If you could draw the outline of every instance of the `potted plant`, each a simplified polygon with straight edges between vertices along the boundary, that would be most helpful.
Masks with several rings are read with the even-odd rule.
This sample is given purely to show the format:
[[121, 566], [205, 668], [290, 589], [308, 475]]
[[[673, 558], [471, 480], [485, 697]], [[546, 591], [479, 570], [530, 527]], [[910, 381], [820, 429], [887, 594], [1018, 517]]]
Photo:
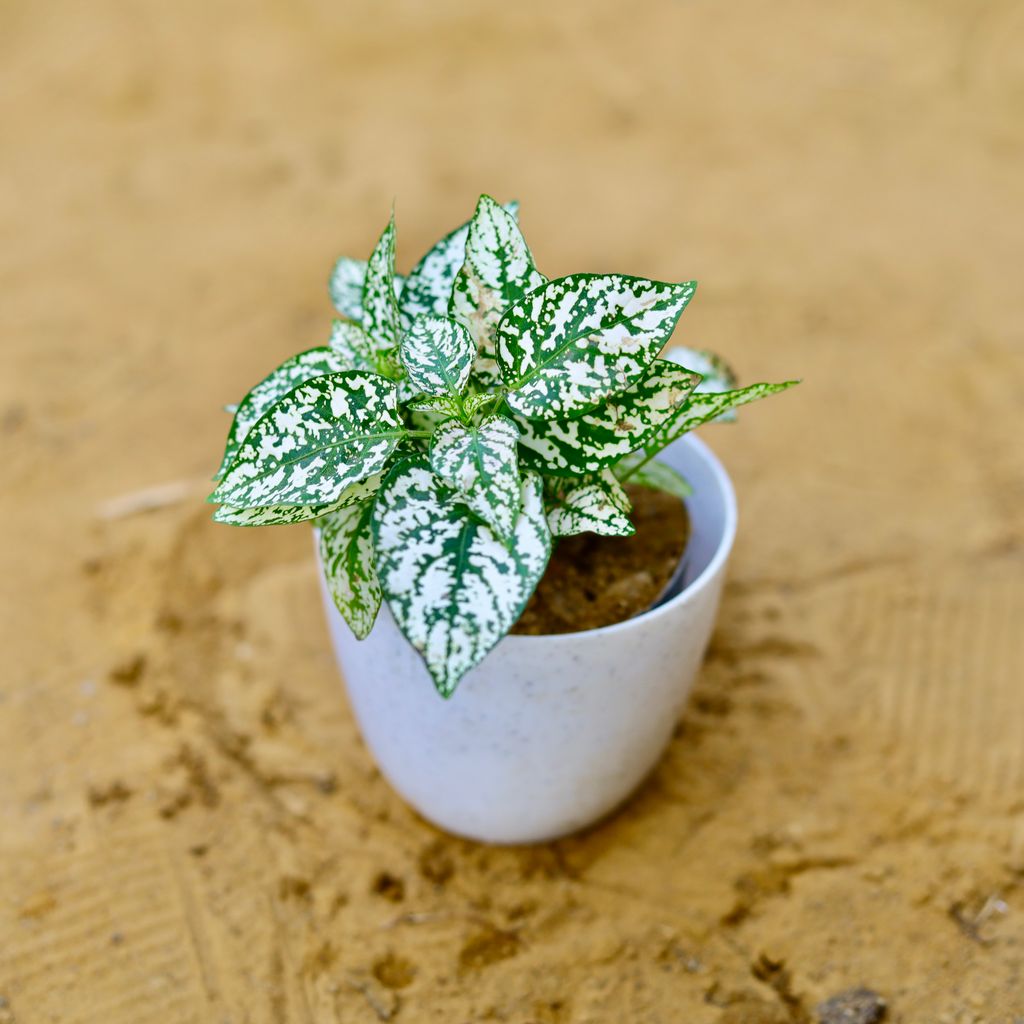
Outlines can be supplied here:
[[[728, 478], [708, 449], [687, 433], [795, 382], [738, 387], [720, 362], [704, 352], [664, 349], [696, 283], [666, 283], [618, 274], [575, 274], [549, 281], [538, 269], [517, 224], [517, 208], [482, 196], [472, 219], [434, 245], [405, 278], [396, 274], [394, 216], [367, 261], [338, 260], [329, 287], [339, 313], [328, 344], [295, 355], [253, 388], [236, 408], [214, 494], [217, 522], [253, 526], [314, 521], [329, 622], [357, 719], [386, 777], [422, 814], [450, 831], [498, 843], [541, 840], [581, 828], [619, 803], [653, 766], [668, 740], [709, 639], [735, 526], [735, 504]], [[574, 616], [620, 586], [607, 564], [637, 539], [630, 506], [658, 492], [679, 512], [672, 528], [646, 529], [648, 540], [676, 546], [669, 561], [679, 563], [689, 514], [685, 578], [672, 589], [672, 569], [626, 566], [645, 586], [596, 621]], [[589, 550], [570, 548], [586, 534], [602, 539]]]

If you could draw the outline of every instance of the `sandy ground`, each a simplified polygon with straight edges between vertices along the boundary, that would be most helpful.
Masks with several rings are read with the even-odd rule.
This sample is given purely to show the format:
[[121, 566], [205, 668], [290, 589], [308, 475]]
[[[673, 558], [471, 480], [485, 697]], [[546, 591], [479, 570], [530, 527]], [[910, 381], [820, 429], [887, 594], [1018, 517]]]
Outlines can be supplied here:
[[[725, 1024], [816, 1021], [821, 1001], [860, 984], [885, 997], [890, 1021], [952, 1024], [1024, 1020], [1024, 518], [1022, 226], [1024, 207], [1024, 6], [996, 0], [867, 0], [859, 4], [700, 0], [648, 4], [389, 2], [6, 2], [0, 5], [0, 345], [2, 675], [0, 693], [0, 1022], [81, 1022], [675, 1022]], [[719, 628], [695, 696], [663, 763], [628, 807], [586, 835], [537, 849], [487, 849], [447, 838], [417, 819], [387, 788], [360, 744], [329, 653], [307, 531], [217, 528], [200, 502], [228, 425], [221, 408], [279, 359], [325, 340], [331, 315], [323, 280], [337, 253], [365, 254], [397, 198], [402, 267], [470, 210], [480, 190], [523, 201], [522, 223], [545, 273], [607, 268], [703, 282], [677, 337], [729, 353], [747, 381], [803, 375], [804, 386], [706, 434], [736, 478], [744, 519]]]

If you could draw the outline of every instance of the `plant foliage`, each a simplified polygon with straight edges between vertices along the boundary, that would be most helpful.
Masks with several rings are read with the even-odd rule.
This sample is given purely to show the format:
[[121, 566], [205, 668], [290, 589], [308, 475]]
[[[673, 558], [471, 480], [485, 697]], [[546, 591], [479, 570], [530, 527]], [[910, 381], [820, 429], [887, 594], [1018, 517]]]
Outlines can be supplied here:
[[517, 223], [518, 207], [482, 196], [473, 217], [433, 246], [404, 278], [395, 273], [396, 232], [393, 216], [367, 260], [339, 259], [330, 278], [330, 295], [339, 314], [326, 345], [293, 356], [252, 389], [236, 407], [213, 494], [216, 521], [249, 527], [315, 521], [329, 591], [357, 638], [368, 636], [384, 599], [408, 641], [420, 652], [439, 692], [445, 697], [514, 625], [545, 570], [555, 538], [586, 532], [625, 537], [633, 532], [626, 481], [686, 497], [690, 485], [656, 457], [665, 447], [700, 424], [731, 418], [738, 406], [790, 387], [795, 381], [738, 388], [731, 370], [711, 352], [665, 347], [697, 283], [666, 283], [618, 274], [575, 274], [550, 280], [539, 271]]

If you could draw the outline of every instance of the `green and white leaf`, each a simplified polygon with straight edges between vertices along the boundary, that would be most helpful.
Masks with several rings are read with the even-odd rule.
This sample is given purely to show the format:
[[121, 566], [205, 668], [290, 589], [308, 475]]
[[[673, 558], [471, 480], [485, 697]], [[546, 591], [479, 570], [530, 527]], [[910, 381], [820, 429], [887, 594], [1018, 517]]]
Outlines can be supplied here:
[[523, 481], [521, 495], [523, 510], [517, 522], [511, 547], [505, 547], [490, 529], [468, 515], [456, 496], [432, 473], [426, 459], [413, 457], [398, 463], [387, 476], [376, 501], [374, 519], [377, 569], [384, 595], [402, 632], [422, 656], [440, 694], [450, 696], [465, 673], [478, 664], [515, 623], [544, 572], [550, 553], [552, 539], [544, 516], [541, 480], [532, 474]]
[[616, 476], [621, 480], [627, 479], [630, 483], [665, 492], [683, 500], [692, 495], [693, 489], [687, 480], [679, 473], [667, 464], [655, 459], [641, 463], [645, 456], [640, 454], [629, 457], [615, 467]]
[[488, 195], [480, 198], [474, 217], [470, 222], [464, 262], [453, 283], [449, 313], [467, 326], [479, 352], [473, 369], [487, 383], [499, 383], [500, 375], [494, 356], [494, 334], [502, 314], [510, 305], [548, 280], [536, 270], [532, 255], [514, 217]]
[[511, 390], [506, 400], [512, 409], [526, 417], [549, 418], [577, 415], [637, 383], [673, 332], [676, 322], [696, 289], [696, 283], [669, 284], [621, 275], [576, 274], [554, 280], [521, 299], [504, 313], [498, 325], [496, 353], [503, 378]]
[[395, 224], [393, 214], [368, 261], [362, 296], [362, 326], [374, 341], [377, 351], [393, 348], [399, 341], [399, 327], [398, 304], [395, 292]]
[[553, 536], [570, 536], [590, 531], [604, 536], [630, 536], [636, 531], [628, 516], [632, 506], [618, 480], [610, 470], [603, 470], [598, 473], [581, 478], [550, 478], [547, 482], [547, 521]]
[[467, 419], [486, 405], [495, 403], [497, 396], [487, 393], [465, 395], [461, 400], [451, 396], [417, 395], [408, 400], [400, 395], [400, 399], [410, 412], [437, 412], [445, 418], [463, 418], [463, 413]]
[[[415, 266], [408, 276], [402, 292], [400, 311], [403, 330], [407, 330], [417, 316], [428, 314], [444, 316], [448, 314], [454, 279], [464, 263], [469, 226], [468, 221], [450, 232], [430, 249]], [[504, 206], [514, 218], [518, 211], [518, 203], [512, 202]]]
[[341, 256], [335, 264], [329, 280], [329, 291], [332, 302], [339, 313], [355, 321], [362, 320], [362, 296], [368, 261]]
[[510, 542], [521, 507], [521, 485], [516, 449], [520, 431], [514, 422], [503, 416], [491, 416], [476, 426], [467, 426], [457, 420], [449, 420], [438, 427], [431, 440], [430, 457], [432, 471], [442, 480], [457, 491], [468, 507], [486, 523], [504, 543]]
[[662, 357], [703, 376], [697, 391], [719, 392], [735, 389], [737, 384], [737, 378], [735, 373], [722, 357], [709, 350], [694, 349], [681, 346], [673, 346], [662, 353]]
[[275, 525], [287, 525], [317, 519], [371, 497], [379, 488], [382, 478], [381, 473], [349, 486], [335, 502], [323, 505], [274, 505], [243, 509], [225, 505], [220, 506], [213, 515], [214, 521], [230, 525], [249, 527]]
[[370, 634], [382, 600], [382, 593], [374, 562], [374, 548], [372, 522], [374, 501], [365, 500], [331, 513], [321, 520], [319, 542], [321, 559], [328, 588], [336, 606], [356, 637], [361, 640]]
[[715, 393], [693, 393], [681, 415], [660, 432], [645, 447], [649, 455], [659, 451], [688, 432], [706, 423], [716, 420], [724, 413], [764, 397], [781, 392], [797, 384], [797, 379], [780, 383], [759, 383], [731, 391]]
[[[362, 297], [367, 268], [367, 261], [342, 256], [335, 264], [329, 282], [329, 290], [331, 299], [338, 312], [356, 322], [361, 321], [363, 316]], [[400, 297], [405, 280], [405, 276], [395, 273], [394, 278], [394, 286], [396, 297]]]
[[465, 397], [463, 402], [466, 413], [471, 416], [479, 411], [486, 406], [497, 403], [497, 395], [485, 391], [477, 393], [471, 394]]
[[[722, 392], [735, 389], [738, 382], [735, 372], [720, 356], [708, 350], [699, 350], [678, 346], [674, 346], [663, 353], [663, 357], [700, 374], [702, 379], [696, 390], [700, 392]], [[723, 422], [733, 421], [737, 418], [735, 412], [731, 410], [718, 417], [718, 421]]]
[[253, 426], [210, 500], [242, 509], [274, 505], [326, 505], [338, 500], [347, 487], [380, 472], [405, 431], [398, 412], [397, 387], [382, 376], [356, 371], [346, 371], [313, 378], [285, 395]]
[[330, 350], [337, 355], [341, 363], [340, 369], [352, 369], [370, 372], [380, 372], [376, 344], [360, 325], [352, 322], [337, 319], [333, 322], [331, 336], [328, 343]]
[[646, 444], [682, 412], [700, 377], [667, 360], [655, 359], [649, 373], [638, 383], [592, 410], [574, 418], [522, 421], [522, 465], [543, 473], [564, 476], [585, 475], [616, 463], [632, 452]]
[[416, 391], [432, 395], [460, 395], [468, 382], [476, 349], [467, 329], [460, 323], [448, 317], [429, 315], [420, 315], [401, 339], [400, 354], [411, 385]]
[[409, 403], [420, 397], [420, 392], [411, 383], [408, 376], [403, 373], [395, 382], [398, 388], [398, 394], [400, 403]]
[[408, 402], [407, 408], [412, 412], [435, 412], [447, 417], [460, 417], [461, 411], [458, 400], [449, 396], [426, 396], [415, 398]]
[[346, 363], [329, 347], [318, 347], [301, 353], [287, 360], [250, 391], [234, 410], [234, 417], [226, 443], [223, 459], [214, 479], [221, 479], [234, 458], [252, 426], [279, 400], [298, 385], [312, 378], [346, 369]]
[[487, 406], [494, 406], [498, 400], [498, 396], [492, 393], [484, 392], [466, 394], [460, 400], [450, 396], [426, 396], [416, 397], [408, 401], [408, 409], [417, 412], [436, 412], [443, 413], [446, 418], [451, 417], [462, 418], [463, 413], [468, 419]]

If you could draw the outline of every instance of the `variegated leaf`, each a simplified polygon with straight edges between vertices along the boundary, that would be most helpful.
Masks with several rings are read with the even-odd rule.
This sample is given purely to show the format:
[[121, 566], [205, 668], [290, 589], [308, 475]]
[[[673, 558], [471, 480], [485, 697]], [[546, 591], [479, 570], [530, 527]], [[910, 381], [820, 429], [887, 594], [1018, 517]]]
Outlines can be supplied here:
[[459, 395], [464, 390], [469, 378], [475, 353], [475, 347], [466, 327], [451, 318], [431, 315], [418, 316], [409, 331], [401, 338], [400, 354], [411, 384], [417, 391], [433, 395]]
[[[700, 392], [722, 392], [735, 389], [738, 383], [736, 375], [730, 366], [718, 355], [708, 350], [699, 350], [678, 346], [674, 346], [663, 353], [663, 357], [689, 369], [701, 375], [702, 379], [696, 390]], [[737, 415], [733, 409], [716, 418], [720, 422], [728, 422], [735, 421]]]
[[467, 426], [457, 420], [449, 420], [438, 427], [431, 440], [430, 459], [434, 473], [458, 492], [469, 508], [487, 524], [503, 542], [509, 543], [521, 506], [521, 488], [516, 449], [519, 431], [514, 422], [502, 416], [490, 416], [476, 426]]
[[365, 500], [328, 514], [320, 523], [319, 546], [326, 582], [336, 606], [356, 637], [361, 640], [370, 634], [382, 600], [382, 593], [374, 563], [374, 548], [372, 524], [373, 500]]
[[712, 393], [694, 393], [680, 415], [646, 444], [645, 449], [648, 454], [656, 453], [686, 433], [701, 425], [719, 418], [723, 413], [764, 397], [786, 390], [800, 382], [793, 380], [780, 383], [758, 383], [736, 390]]
[[380, 372], [375, 343], [359, 324], [341, 320], [334, 320], [328, 346], [338, 357], [342, 364], [339, 368], [361, 370], [369, 372]]
[[300, 506], [276, 505], [251, 508], [236, 508], [225, 504], [217, 508], [212, 517], [214, 521], [223, 524], [245, 527], [255, 527], [275, 525], [289, 525], [316, 519], [333, 510], [335, 505]]
[[242, 509], [223, 505], [216, 510], [213, 516], [214, 521], [230, 525], [250, 527], [273, 525], [287, 525], [317, 519], [371, 497], [379, 488], [382, 478], [380, 473], [369, 479], [350, 485], [335, 502], [322, 505], [275, 505]]
[[341, 256], [335, 264], [329, 282], [329, 291], [332, 302], [339, 313], [355, 321], [362, 320], [362, 296], [368, 261]]
[[638, 382], [672, 333], [678, 319], [695, 290], [696, 283], [669, 284], [620, 275], [576, 274], [549, 282], [510, 307], [501, 318], [497, 331], [497, 359], [510, 392], [506, 400], [512, 409], [526, 417], [549, 418], [576, 415]]
[[330, 348], [320, 347], [305, 351], [287, 360], [250, 391], [234, 411], [234, 417], [226, 443], [224, 457], [214, 479], [221, 479], [234, 458], [252, 426], [281, 398], [298, 385], [317, 376], [340, 371], [347, 368], [346, 363]]
[[697, 390], [701, 392], [709, 391], [718, 392], [735, 389], [737, 384], [736, 374], [728, 364], [718, 355], [708, 350], [693, 349], [681, 346], [672, 346], [663, 353], [662, 357], [701, 375], [702, 379]]
[[409, 403], [421, 395], [421, 393], [412, 383], [404, 372], [395, 382], [398, 388], [398, 394], [400, 403]]
[[395, 292], [395, 224], [393, 214], [388, 225], [382, 234], [368, 262], [362, 297], [362, 326], [376, 344], [376, 350], [387, 350], [397, 345], [399, 338], [398, 305]]
[[631, 506], [629, 499], [611, 470], [603, 470], [596, 474], [578, 478], [551, 478], [547, 480], [547, 521], [553, 536], [570, 536], [591, 531], [604, 536], [630, 536], [636, 531], [628, 516]]
[[589, 412], [574, 418], [522, 421], [522, 465], [546, 474], [573, 476], [585, 475], [614, 464], [636, 449], [641, 448], [683, 410], [700, 377], [669, 361], [657, 359], [643, 380]]
[[451, 396], [419, 396], [415, 395], [407, 399], [400, 394], [400, 401], [407, 403], [407, 407], [410, 412], [436, 412], [447, 418], [455, 417], [462, 418], [463, 414], [468, 418], [484, 406], [488, 404], [495, 404], [496, 395], [484, 393], [465, 395], [460, 408], [460, 400]]
[[464, 674], [481, 661], [518, 618], [544, 572], [550, 553], [551, 541], [544, 514], [540, 479], [532, 474], [522, 482], [522, 511], [515, 528], [513, 544], [507, 549], [490, 529], [469, 516], [460, 502], [431, 471], [427, 460], [413, 457], [396, 465], [386, 478], [376, 502], [374, 517], [377, 571], [391, 611], [409, 642], [420, 652], [440, 694], [449, 697]]
[[640, 462], [647, 457], [639, 454], [628, 458], [615, 467], [616, 476], [622, 479], [628, 479], [630, 483], [665, 492], [683, 500], [693, 493], [692, 487], [683, 476], [667, 464], [656, 459]]
[[471, 416], [489, 404], [494, 404], [497, 400], [496, 394], [485, 392], [479, 392], [465, 397], [464, 402], [464, 406], [466, 414]]
[[396, 385], [383, 377], [358, 371], [347, 371], [314, 378], [285, 395], [253, 426], [210, 500], [241, 509], [274, 505], [325, 505], [336, 501], [348, 486], [380, 472], [405, 431], [398, 413]]
[[447, 417], [458, 417], [461, 411], [457, 400], [449, 396], [426, 396], [412, 399], [408, 404], [408, 409], [412, 412], [435, 412]]
[[[329, 290], [331, 299], [338, 312], [356, 322], [361, 321], [363, 313], [362, 304], [362, 297], [367, 268], [367, 261], [341, 257], [334, 265], [329, 282]], [[405, 280], [405, 276], [395, 273], [394, 278], [394, 286], [396, 298], [400, 297]]]
[[[452, 231], [433, 246], [416, 265], [407, 277], [402, 293], [400, 308], [402, 327], [407, 330], [417, 316], [428, 314], [444, 316], [448, 313], [454, 279], [464, 262], [469, 225], [468, 221]], [[518, 203], [512, 202], [504, 206], [514, 218], [518, 211]]]
[[480, 198], [474, 217], [470, 222], [464, 262], [453, 283], [449, 313], [466, 325], [477, 347], [478, 353], [474, 369], [478, 376], [487, 383], [499, 383], [500, 376], [494, 356], [494, 334], [502, 314], [510, 305], [548, 280], [535, 269], [533, 258], [514, 217], [487, 195]]

